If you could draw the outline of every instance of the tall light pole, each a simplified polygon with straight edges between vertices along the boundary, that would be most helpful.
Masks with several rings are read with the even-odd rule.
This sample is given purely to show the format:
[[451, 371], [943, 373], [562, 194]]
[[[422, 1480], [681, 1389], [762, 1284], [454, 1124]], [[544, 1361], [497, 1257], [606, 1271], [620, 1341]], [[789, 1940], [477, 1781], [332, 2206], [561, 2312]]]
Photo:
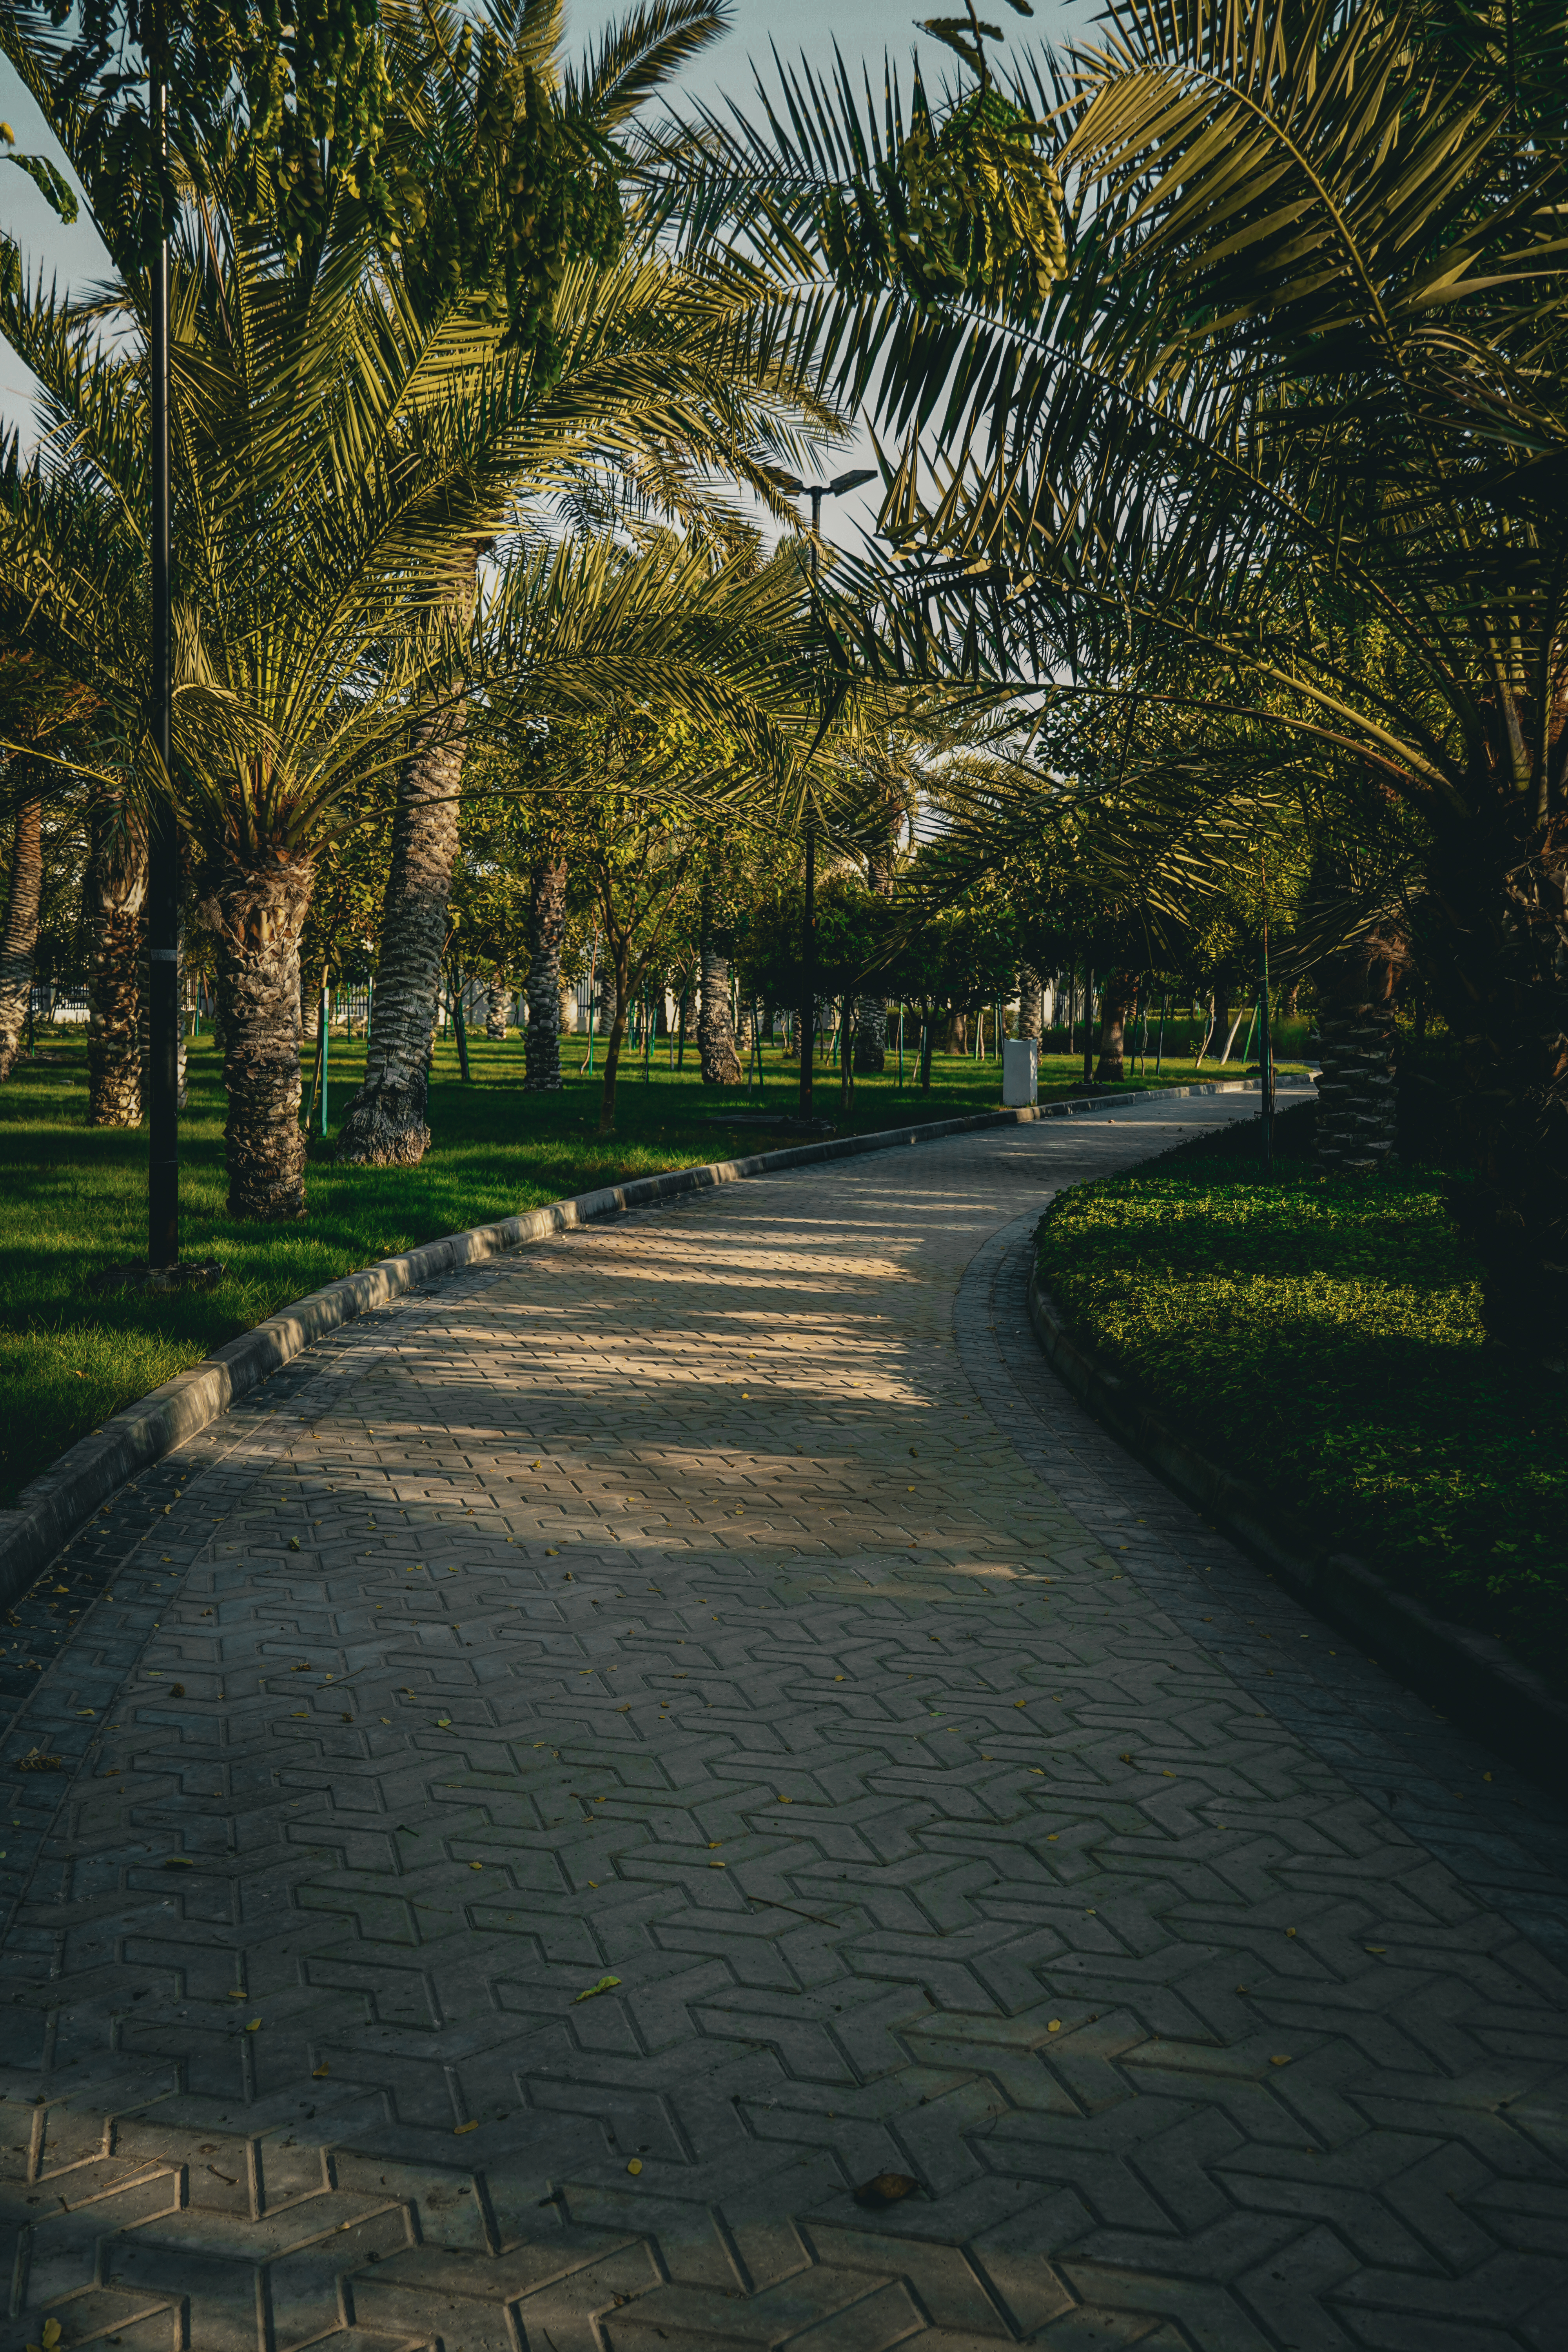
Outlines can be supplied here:
[[[800, 1066], [798, 1116], [803, 1122], [811, 1120], [815, 1049], [816, 999], [815, 936], [816, 823], [815, 802], [808, 776], [805, 855], [805, 905], [802, 942], [802, 991], [799, 1016]], [[875, 478], [875, 468], [847, 471], [826, 485], [805, 485], [793, 476], [780, 478], [779, 486], [788, 496], [809, 496], [812, 503], [810, 574], [815, 597], [820, 578], [820, 514], [824, 497], [843, 495]]]
[[172, 797], [172, 684], [170, 414], [168, 243], [163, 214], [167, 163], [167, 0], [159, 0], [153, 16], [149, 83], [150, 177], [158, 216], [152, 259], [149, 347], [152, 501], [149, 730], [163, 772], [163, 788], [154, 794], [150, 816], [147, 912], [149, 952], [149, 1264], [154, 1269], [175, 1266], [179, 1258], [178, 1095], [180, 882], [178, 829]]

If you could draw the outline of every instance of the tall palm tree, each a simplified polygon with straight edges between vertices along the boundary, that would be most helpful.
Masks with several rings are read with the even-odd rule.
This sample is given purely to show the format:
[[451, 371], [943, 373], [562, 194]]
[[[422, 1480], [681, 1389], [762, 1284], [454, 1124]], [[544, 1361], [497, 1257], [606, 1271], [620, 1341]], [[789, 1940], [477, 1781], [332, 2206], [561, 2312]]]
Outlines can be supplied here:
[[[487, 371], [460, 326], [423, 330], [388, 286], [367, 279], [364, 251], [347, 247], [308, 286], [278, 264], [264, 237], [207, 202], [184, 218], [174, 242], [176, 654], [174, 773], [161, 778], [142, 740], [141, 788], [174, 793], [193, 847], [203, 920], [216, 934], [229, 1110], [226, 1152], [235, 1213], [290, 1217], [303, 1212], [303, 1149], [298, 1125], [299, 940], [310, 893], [313, 842], [350, 785], [392, 762], [409, 724], [443, 701], [442, 673], [453, 647], [448, 590], [472, 529], [470, 499], [492, 500], [506, 463], [480, 394], [505, 401], [505, 369]], [[5, 576], [0, 597], [20, 638], [92, 689], [130, 742], [142, 734], [145, 633], [144, 385], [136, 350], [107, 346], [51, 292], [14, 283], [0, 297], [0, 326], [43, 382], [46, 431], [0, 521]]]
[[893, 593], [912, 661], [958, 664], [1061, 695], [1105, 688], [1179, 714], [1201, 697], [1257, 728], [1256, 773], [1284, 772], [1308, 740], [1370, 778], [1393, 824], [1417, 835], [1425, 884], [1410, 949], [1463, 1048], [1464, 1111], [1476, 1179], [1457, 1196], [1487, 1264], [1486, 1321], [1497, 1338], [1562, 1361], [1568, 1288], [1568, 561], [1560, 485], [1568, 467], [1568, 341], [1561, 275], [1563, 49], [1560, 13], [1519, 1], [1508, 26], [1401, 0], [1113, 0], [1106, 32], [1035, 85], [1038, 105], [1058, 104], [1073, 266], [1043, 313], [973, 320], [961, 367], [993, 394], [936, 482], [910, 446], [889, 505], [910, 586]]
[[[459, 309], [489, 324], [500, 346], [522, 333], [533, 337], [532, 442], [512, 488], [536, 506], [602, 525], [618, 511], [660, 511], [689, 522], [716, 515], [715, 475], [776, 499], [772, 476], [804, 436], [834, 432], [838, 421], [810, 383], [810, 336], [783, 331], [776, 289], [763, 278], [712, 259], [700, 270], [677, 265], [659, 248], [658, 213], [623, 198], [616, 170], [623, 141], [640, 110], [725, 26], [720, 0], [658, 0], [621, 20], [576, 69], [562, 58], [563, 0], [486, 0], [473, 17], [452, 6], [402, 1], [386, 10], [396, 82], [405, 95], [394, 145], [422, 197], [419, 215], [400, 238], [397, 271], [419, 316]], [[426, 1147], [426, 1075], [457, 839], [468, 711], [460, 698], [421, 730], [401, 772], [382, 930], [383, 954], [363, 1083], [345, 1115], [339, 1156], [359, 1161], [417, 1161]], [[519, 240], [520, 184], [524, 205], [551, 223]], [[497, 533], [507, 525], [505, 499], [489, 520]]]
[[[725, 434], [763, 486], [763, 460], [831, 419], [799, 386], [787, 348], [752, 331], [755, 290], [740, 271], [680, 269], [651, 253], [573, 265], [552, 288], [552, 336], [512, 334], [484, 295], [416, 301], [406, 273], [386, 267], [377, 228], [344, 193], [331, 234], [294, 257], [226, 131], [178, 170], [172, 253], [177, 633], [174, 772], [159, 773], [144, 735], [146, 386], [141, 355], [149, 284], [135, 237], [122, 236], [120, 283], [81, 312], [25, 277], [12, 250], [0, 271], [0, 328], [41, 380], [43, 434], [29, 462], [10, 451], [11, 494], [0, 517], [0, 613], [17, 638], [98, 696], [122, 740], [138, 743], [141, 792], [174, 794], [191, 842], [204, 922], [216, 933], [227, 1091], [230, 1207], [237, 1213], [289, 1218], [303, 1213], [303, 1145], [299, 1128], [299, 943], [311, 889], [314, 848], [349, 793], [387, 771], [427, 762], [415, 813], [454, 810], [477, 614], [475, 549], [516, 514], [518, 483], [590, 510], [595, 484], [616, 467], [641, 496], [683, 480]], [[94, 197], [98, 136], [7, 18], [0, 25]], [[664, 594], [646, 567], [623, 583], [618, 612]], [[417, 1035], [401, 1057], [422, 1089], [424, 1047]], [[438, 841], [431, 856], [437, 891], [450, 866]], [[430, 789], [430, 763], [446, 760], [446, 788]]]

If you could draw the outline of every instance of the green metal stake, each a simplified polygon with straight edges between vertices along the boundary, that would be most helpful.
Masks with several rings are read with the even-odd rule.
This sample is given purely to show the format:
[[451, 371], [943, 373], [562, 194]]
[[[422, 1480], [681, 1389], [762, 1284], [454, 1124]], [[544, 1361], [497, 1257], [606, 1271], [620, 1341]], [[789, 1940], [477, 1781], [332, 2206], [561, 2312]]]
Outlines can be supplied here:
[[321, 1076], [320, 1125], [319, 1134], [324, 1139], [328, 1132], [329, 1037], [330, 1033], [329, 992], [324, 985], [321, 992], [319, 1016], [321, 1034]]

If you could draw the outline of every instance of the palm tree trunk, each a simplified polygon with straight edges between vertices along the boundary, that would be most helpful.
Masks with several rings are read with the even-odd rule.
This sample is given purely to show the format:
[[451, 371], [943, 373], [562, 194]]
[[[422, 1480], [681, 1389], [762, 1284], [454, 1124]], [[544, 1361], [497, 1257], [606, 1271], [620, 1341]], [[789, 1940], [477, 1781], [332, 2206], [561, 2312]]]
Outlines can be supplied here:
[[491, 980], [487, 993], [486, 1016], [486, 1034], [488, 1043], [505, 1043], [508, 1026], [508, 1014], [511, 992], [499, 976]]
[[129, 1129], [140, 1123], [143, 1106], [140, 1040], [142, 1001], [142, 918], [147, 887], [147, 856], [144, 827], [121, 796], [105, 794], [96, 802], [91, 814], [87, 900], [89, 940], [89, 1126]]
[[426, 1118], [429, 1066], [447, 929], [447, 908], [458, 838], [458, 798], [464, 757], [465, 711], [461, 706], [419, 722], [400, 773], [364, 1080], [348, 1106], [338, 1146], [338, 1158], [361, 1165], [418, 1165], [431, 1141]]
[[277, 850], [249, 868], [230, 865], [200, 908], [203, 919], [216, 937], [218, 992], [225, 1045], [225, 1080], [228, 1099], [225, 1146], [229, 1182], [227, 1213], [275, 1223], [305, 1216], [305, 1146], [298, 1115], [301, 1087], [300, 1062], [300, 949], [314, 873], [309, 856]]
[[1021, 1040], [1038, 1039], [1042, 1033], [1042, 986], [1038, 972], [1028, 964], [1020, 964], [1018, 975], [1019, 1009], [1017, 1034]]
[[[1499, 742], [1489, 775], [1473, 793], [1479, 815], [1439, 835], [1416, 940], [1424, 976], [1459, 1045], [1461, 1086], [1456, 1110], [1457, 1134], [1475, 1170], [1474, 1181], [1450, 1187], [1450, 1211], [1483, 1261], [1482, 1318], [1489, 1338], [1559, 1375], [1568, 1365], [1568, 809], [1541, 814], [1494, 782], [1510, 774], [1505, 744]], [[1552, 729], [1553, 757], [1561, 760], [1561, 704]]]
[[1396, 976], [1408, 959], [1405, 942], [1390, 931], [1373, 931], [1323, 959], [1316, 971], [1321, 1064], [1314, 1126], [1314, 1158], [1321, 1173], [1338, 1175], [1371, 1172], [1389, 1157], [1396, 1143], [1396, 1096], [1394, 1064], [1395, 1036], [1394, 991]]
[[530, 965], [527, 985], [529, 1013], [525, 1036], [525, 1091], [557, 1091], [562, 1088], [560, 956], [565, 921], [566, 864], [562, 858], [536, 862], [531, 872], [528, 919]]
[[[853, 1015], [854, 1054], [854, 1074], [880, 1073], [886, 1066], [888, 1013], [886, 997], [868, 992], [858, 997]], [[875, 898], [885, 899], [892, 896], [894, 842], [890, 836], [879, 847], [867, 854], [868, 888]]]
[[624, 935], [616, 936], [606, 917], [605, 992], [612, 997], [614, 1007], [607, 1030], [603, 1073], [598, 1134], [602, 1137], [613, 1132], [616, 1111], [616, 1095], [619, 1061], [626, 1034], [630, 984], [629, 943]]
[[1125, 1078], [1124, 1052], [1124, 1030], [1136, 997], [1136, 976], [1115, 970], [1106, 975], [1102, 989], [1100, 1055], [1095, 1072], [1096, 1082], [1120, 1082]]
[[880, 1073], [886, 1066], [887, 1001], [879, 995], [866, 992], [856, 999], [853, 1010], [854, 1068], [856, 1074]]
[[731, 1025], [730, 1003], [730, 971], [728, 959], [721, 954], [710, 932], [705, 904], [700, 947], [700, 1001], [698, 1034], [702, 1082], [706, 1085], [733, 1086], [740, 1083], [742, 1075]]
[[14, 831], [10, 877], [4, 932], [0, 936], [0, 1080], [7, 1076], [23, 1047], [34, 972], [42, 888], [41, 801], [26, 801], [18, 810]]

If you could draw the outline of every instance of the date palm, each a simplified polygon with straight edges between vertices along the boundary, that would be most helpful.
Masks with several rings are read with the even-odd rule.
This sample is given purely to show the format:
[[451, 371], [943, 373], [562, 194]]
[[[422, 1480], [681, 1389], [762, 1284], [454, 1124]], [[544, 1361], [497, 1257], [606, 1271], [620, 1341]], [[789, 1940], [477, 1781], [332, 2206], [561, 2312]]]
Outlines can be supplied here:
[[1568, 340], [1561, 272], [1561, 17], [1523, 2], [1508, 47], [1485, 19], [1398, 0], [1112, 0], [1103, 39], [1076, 47], [1038, 99], [1057, 101], [1072, 218], [1073, 267], [1043, 316], [974, 322], [963, 365], [997, 396], [935, 484], [910, 454], [889, 506], [912, 588], [898, 595], [911, 659], [959, 663], [1057, 696], [1105, 690], [1179, 714], [1202, 702], [1256, 730], [1255, 772], [1262, 782], [1300, 763], [1303, 745], [1362, 772], [1392, 828], [1415, 835], [1423, 881], [1411, 950], [1463, 1048], [1464, 1114], [1476, 1173], [1461, 1208], [1487, 1261], [1486, 1320], [1496, 1337], [1561, 1361], [1568, 1289], [1568, 557], [1560, 486], [1568, 468]]
[[[401, 814], [439, 834], [454, 813], [474, 650], [476, 550], [518, 520], [519, 485], [583, 521], [615, 501], [669, 499], [721, 449], [765, 488], [764, 467], [832, 420], [802, 380], [795, 348], [766, 321], [754, 272], [686, 268], [652, 250], [576, 262], [552, 277], [549, 341], [515, 336], [485, 292], [426, 298], [344, 195], [332, 234], [294, 259], [217, 131], [194, 169], [178, 177], [172, 249], [177, 670], [174, 773], [163, 777], [141, 740], [139, 789], [176, 798], [198, 876], [202, 918], [216, 934], [227, 1088], [230, 1204], [237, 1213], [289, 1218], [303, 1213], [303, 1146], [298, 1125], [299, 943], [312, 886], [313, 851], [348, 794], [398, 766], [424, 775]], [[147, 603], [145, 383], [140, 354], [149, 290], [134, 238], [104, 221], [121, 264], [118, 284], [79, 313], [26, 276], [12, 247], [0, 254], [0, 327], [43, 384], [43, 430], [34, 457], [10, 452], [12, 493], [0, 518], [0, 612], [16, 638], [98, 696], [121, 741], [141, 740]], [[91, 129], [8, 16], [0, 27], [94, 196]], [[424, 955], [431, 923], [394, 924], [386, 999], [397, 1010], [396, 957]], [[419, 1005], [395, 1057], [420, 1088], [429, 1013]], [[426, 846], [442, 920], [449, 859], [439, 838]]]
[[[436, 0], [398, 0], [384, 10], [402, 112], [393, 141], [408, 182], [423, 191], [418, 217], [405, 226], [396, 266], [421, 316], [459, 304], [509, 333], [535, 320], [538, 440], [515, 486], [524, 498], [602, 524], [619, 511], [660, 511], [689, 522], [714, 509], [717, 478], [772, 495], [772, 471], [802, 433], [834, 431], [837, 421], [811, 384], [809, 335], [782, 330], [776, 290], [762, 277], [721, 264], [695, 271], [675, 268], [658, 247], [658, 215], [622, 193], [616, 168], [638, 112], [725, 25], [717, 0], [658, 0], [621, 20], [578, 68], [562, 55], [562, 0], [486, 0], [472, 16]], [[383, 955], [363, 1084], [346, 1114], [339, 1154], [361, 1161], [417, 1161], [426, 1146], [426, 1072], [457, 841], [468, 713], [461, 700], [421, 731], [401, 772], [383, 925]], [[526, 245], [516, 234], [522, 181], [531, 218], [539, 215]], [[554, 150], [542, 151], [536, 126], [544, 114], [557, 126]], [[563, 255], [574, 246], [592, 267], [563, 271]]]

